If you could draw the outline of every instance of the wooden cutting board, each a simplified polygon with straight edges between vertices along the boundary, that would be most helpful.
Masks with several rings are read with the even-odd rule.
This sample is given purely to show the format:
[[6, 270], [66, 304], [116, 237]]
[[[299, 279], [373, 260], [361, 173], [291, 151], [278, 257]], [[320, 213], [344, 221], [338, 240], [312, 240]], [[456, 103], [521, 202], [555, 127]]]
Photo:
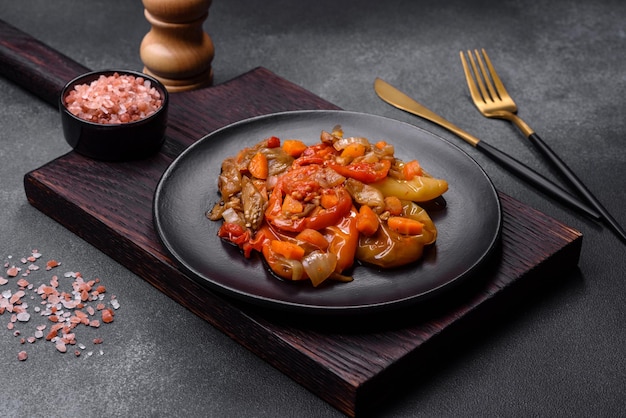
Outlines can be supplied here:
[[[249, 117], [281, 111], [308, 109], [339, 109], [332, 104], [263, 68], [256, 68], [224, 84], [196, 91], [172, 94], [166, 144], [158, 155], [140, 162], [122, 163], [97, 162], [70, 152], [25, 175], [24, 186], [29, 203], [57, 221], [208, 322], [347, 415], [353, 416], [371, 409], [402, 389], [404, 379], [424, 376], [429, 364], [451, 348], [461, 338], [490, 327], [496, 318], [531, 292], [543, 289], [564, 271], [577, 267], [583, 237], [579, 232], [500, 192], [503, 211], [503, 228], [500, 248], [488, 265], [456, 292], [454, 297], [430, 306], [420, 306], [362, 321], [327, 321], [295, 316], [285, 318], [213, 292], [191, 280], [170, 259], [159, 241], [152, 222], [152, 199], [159, 178], [175, 157], [188, 146], [215, 129]], [[0, 21], [0, 73], [56, 107], [60, 89], [66, 82], [88, 69], [16, 29]]]

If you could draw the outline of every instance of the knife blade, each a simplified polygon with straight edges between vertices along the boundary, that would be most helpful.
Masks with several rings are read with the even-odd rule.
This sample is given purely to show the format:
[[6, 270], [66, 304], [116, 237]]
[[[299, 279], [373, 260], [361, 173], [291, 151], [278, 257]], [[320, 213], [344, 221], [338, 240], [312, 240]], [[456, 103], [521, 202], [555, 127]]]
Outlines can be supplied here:
[[382, 100], [399, 109], [415, 115], [438, 125], [448, 130], [468, 143], [523, 180], [540, 190], [545, 194], [575, 209], [596, 220], [600, 219], [600, 214], [595, 210], [555, 183], [511, 156], [475, 137], [427, 108], [400, 90], [380, 78], [376, 78], [373, 89]]

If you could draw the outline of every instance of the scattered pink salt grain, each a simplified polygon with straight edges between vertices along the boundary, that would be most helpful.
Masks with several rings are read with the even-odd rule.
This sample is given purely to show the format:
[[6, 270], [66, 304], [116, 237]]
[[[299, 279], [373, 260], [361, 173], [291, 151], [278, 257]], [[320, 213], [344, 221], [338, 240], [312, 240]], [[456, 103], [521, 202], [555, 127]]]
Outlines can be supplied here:
[[18, 354], [18, 360], [21, 361], [25, 361], [28, 357], [28, 355], [26, 351], [20, 351]]
[[30, 318], [30, 314], [27, 312], [21, 312], [17, 314], [17, 321], [22, 322], [28, 322]]
[[101, 75], [98, 79], [88, 84], [77, 85], [65, 98], [65, 105], [72, 114], [80, 118], [91, 122], [103, 124], [118, 124], [132, 122], [145, 118], [155, 113], [162, 104], [162, 97], [156, 88], [152, 86], [150, 81], [142, 77], [136, 77], [132, 75], [122, 75], [115, 73], [110, 76]]
[[102, 310], [102, 322], [106, 323], [110, 323], [113, 322], [114, 318], [113, 317], [113, 311], [110, 309], [106, 309]]
[[46, 270], [51, 270], [51, 269], [60, 265], [56, 260], [49, 260], [46, 264]]
[[[106, 287], [101, 284], [99, 277], [89, 281], [79, 273], [68, 272], [60, 276], [54, 275], [36, 284], [36, 274], [45, 274], [43, 267], [40, 273], [34, 273], [27, 281], [24, 276], [40, 270], [37, 264], [42, 254], [33, 249], [32, 255], [19, 259], [23, 263], [32, 263], [18, 280], [11, 280], [20, 274], [21, 269], [8, 261], [4, 263], [4, 267], [6, 278], [0, 276], [2, 288], [0, 292], [0, 316], [7, 312], [10, 317], [6, 326], [20, 344], [47, 344], [46, 341], [50, 341], [58, 352], [65, 353], [73, 346], [78, 346], [72, 350], [77, 358], [86, 347], [78, 341], [81, 327], [100, 328], [101, 322], [108, 323], [113, 321], [114, 310], [119, 309], [119, 302], [115, 295], [108, 296]], [[45, 272], [62, 265], [58, 261], [51, 259], [45, 263]], [[32, 330], [28, 330], [28, 324], [35, 316], [46, 322], [32, 326]], [[23, 361], [29, 356], [23, 351], [17, 357]], [[102, 344], [102, 338], [95, 338], [93, 344]], [[35, 306], [30, 311], [28, 304], [32, 302]], [[99, 319], [92, 317], [100, 310]], [[90, 357], [93, 352], [88, 352], [86, 358]], [[13, 257], [8, 255], [9, 261]]]
[[20, 290], [12, 295], [10, 299], [10, 303], [13, 304], [14, 304], [20, 300], [25, 294], [25, 292]]

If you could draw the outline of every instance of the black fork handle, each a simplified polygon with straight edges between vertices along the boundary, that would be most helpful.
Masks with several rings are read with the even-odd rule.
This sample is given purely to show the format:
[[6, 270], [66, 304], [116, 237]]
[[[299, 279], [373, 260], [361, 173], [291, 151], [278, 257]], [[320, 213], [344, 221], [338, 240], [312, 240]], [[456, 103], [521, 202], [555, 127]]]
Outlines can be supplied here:
[[620, 239], [626, 243], [626, 233], [616, 220], [578, 177], [569, 167], [537, 134], [533, 132], [528, 137], [532, 144], [537, 147], [546, 158], [567, 180], [590, 205], [600, 214], [602, 219], [609, 225], [620, 238]]
[[511, 156], [488, 144], [483, 141], [479, 141], [476, 145], [477, 150], [478, 149], [519, 177], [531, 184], [548, 195], [555, 198], [577, 210], [596, 220], [600, 218], [599, 213], [594, 209], [590, 207], [558, 185], [522, 163]]

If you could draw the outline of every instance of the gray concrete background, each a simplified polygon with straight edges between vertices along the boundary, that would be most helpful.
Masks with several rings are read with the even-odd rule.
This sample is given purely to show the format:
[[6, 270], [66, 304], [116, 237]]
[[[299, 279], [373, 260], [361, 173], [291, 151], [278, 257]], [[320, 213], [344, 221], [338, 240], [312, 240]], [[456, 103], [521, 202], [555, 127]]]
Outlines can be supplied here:
[[[617, 0], [536, 2], [532, 1], [328, 1], [307, 2], [234, 0], [213, 2], [205, 28], [215, 42], [215, 84], [224, 82], [260, 65], [345, 109], [383, 115], [418, 125], [456, 143], [483, 166], [498, 189], [585, 233], [579, 269], [563, 280], [562, 288], [532, 298], [506, 316], [501, 325], [461, 347], [453, 347], [431, 374], [406, 381], [404, 391], [374, 414], [383, 416], [626, 416], [623, 395], [626, 391], [625, 328], [626, 269], [625, 248], [611, 232], [546, 198], [443, 130], [388, 106], [374, 95], [371, 84], [377, 75], [405, 90], [434, 111], [548, 175], [555, 175], [511, 124], [482, 118], [470, 102], [458, 55], [459, 50], [486, 47], [509, 90], [521, 108], [520, 115], [561, 155], [622, 223], [626, 225], [626, 116], [623, 105], [626, 88], [626, 3]], [[26, 201], [22, 183], [23, 175], [70, 150], [63, 139], [57, 110], [0, 77], [0, 258], [27, 256], [33, 247], [62, 262], [63, 271], [79, 271], [90, 277], [98, 276], [121, 303], [114, 322], [98, 332], [104, 340], [91, 357], [61, 354], [45, 343], [26, 346], [30, 356], [26, 362], [16, 361], [21, 345], [7, 328], [8, 315], [0, 315], [1, 412], [5, 416], [147, 416], [328, 417], [342, 414], [32, 207]], [[140, 0], [30, 1], [0, 3], [0, 18], [92, 69], [119, 67], [142, 69], [138, 47], [148, 28]]]

